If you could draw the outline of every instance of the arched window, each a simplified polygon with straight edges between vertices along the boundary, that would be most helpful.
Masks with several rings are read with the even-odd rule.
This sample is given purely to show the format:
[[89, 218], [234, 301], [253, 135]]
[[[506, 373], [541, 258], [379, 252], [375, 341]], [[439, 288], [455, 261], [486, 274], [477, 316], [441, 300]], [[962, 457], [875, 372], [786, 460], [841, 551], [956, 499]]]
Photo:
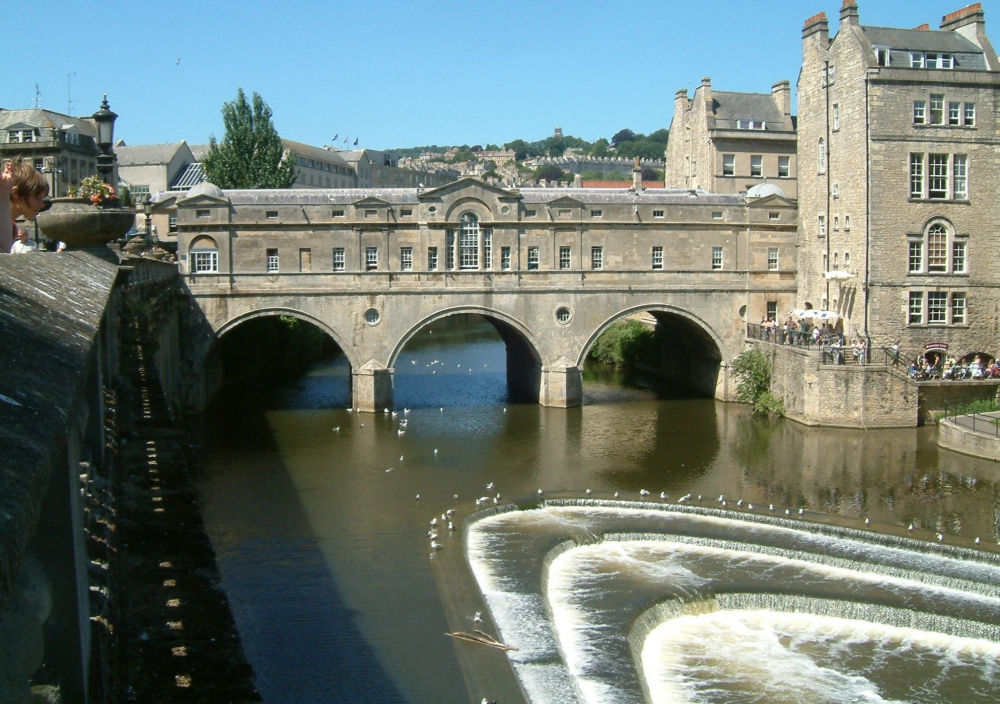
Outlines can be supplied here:
[[216, 242], [213, 238], [206, 236], [201, 236], [194, 240], [190, 246], [190, 273], [195, 274], [214, 273], [218, 273], [219, 269], [218, 252], [218, 246]]
[[459, 269], [479, 269], [479, 249], [480, 227], [478, 218], [472, 213], [465, 213], [460, 217], [459, 240], [458, 244], [459, 250]]
[[820, 138], [818, 142], [818, 173], [826, 173], [827, 156], [825, 139]]
[[956, 236], [949, 224], [940, 221], [936, 221], [929, 224], [922, 235], [913, 235], [908, 238], [908, 272], [912, 274], [967, 274], [967, 240], [963, 237]]

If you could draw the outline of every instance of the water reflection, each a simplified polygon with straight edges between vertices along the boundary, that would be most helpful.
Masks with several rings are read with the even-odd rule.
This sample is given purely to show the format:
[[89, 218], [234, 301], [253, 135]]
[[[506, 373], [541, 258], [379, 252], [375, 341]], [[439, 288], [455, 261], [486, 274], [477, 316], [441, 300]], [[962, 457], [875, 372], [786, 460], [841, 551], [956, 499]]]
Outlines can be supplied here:
[[[786, 422], [758, 423], [741, 407], [703, 399], [659, 399], [652, 391], [619, 386], [606, 375], [587, 373], [584, 408], [563, 410], [507, 403], [503, 342], [488, 323], [455, 319], [422, 332], [408, 344], [396, 366], [396, 414], [348, 414], [350, 370], [344, 358], [329, 361], [296, 384], [269, 395], [224, 399], [208, 416], [199, 487], [205, 518], [246, 648], [267, 702], [333, 701], [350, 686], [370, 687], [350, 701], [457, 702], [499, 697], [503, 682], [463, 671], [462, 662], [484, 670], [504, 661], [501, 654], [472, 652], [443, 637], [445, 630], [469, 630], [479, 597], [463, 591], [462, 533], [477, 498], [499, 492], [501, 500], [535, 501], [537, 488], [548, 496], [613, 496], [638, 500], [640, 488], [658, 494], [743, 498], [759, 505], [806, 506], [817, 520], [858, 524], [866, 516], [878, 530], [932, 538], [937, 531], [995, 543], [996, 466], [936, 449], [932, 429], [862, 431], [813, 429]], [[456, 532], [439, 535], [443, 549], [429, 560], [428, 520], [456, 507]]]

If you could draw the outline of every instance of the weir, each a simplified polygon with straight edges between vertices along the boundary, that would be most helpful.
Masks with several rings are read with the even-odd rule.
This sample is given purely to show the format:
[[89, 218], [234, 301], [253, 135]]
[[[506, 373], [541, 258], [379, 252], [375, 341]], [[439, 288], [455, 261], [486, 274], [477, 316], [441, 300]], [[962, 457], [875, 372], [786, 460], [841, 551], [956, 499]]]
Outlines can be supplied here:
[[[941, 681], [941, 701], [982, 701], [976, 691], [994, 696], [1000, 684], [991, 662], [1000, 651], [1000, 560], [996, 553], [784, 517], [701, 506], [585, 500], [547, 501], [538, 509], [475, 515], [468, 530], [467, 557], [504, 641], [522, 648], [507, 655], [531, 702], [589, 702], [700, 701], [696, 692], [712, 690], [715, 702], [751, 701], [747, 667], [776, 687], [814, 686], [793, 683], [796, 669], [812, 667], [831, 676], [814, 678], [823, 691], [802, 690], [829, 702], [864, 691], [888, 699], [920, 700], [920, 688]], [[775, 658], [803, 660], [794, 667], [745, 659], [727, 643], [762, 637]], [[709, 639], [702, 656], [693, 656], [683, 629], [694, 629], [693, 644]], [[918, 660], [936, 674], [908, 679]], [[956, 699], [953, 691], [963, 682], [971, 688]], [[883, 671], [876, 664], [884, 660], [893, 663]]]

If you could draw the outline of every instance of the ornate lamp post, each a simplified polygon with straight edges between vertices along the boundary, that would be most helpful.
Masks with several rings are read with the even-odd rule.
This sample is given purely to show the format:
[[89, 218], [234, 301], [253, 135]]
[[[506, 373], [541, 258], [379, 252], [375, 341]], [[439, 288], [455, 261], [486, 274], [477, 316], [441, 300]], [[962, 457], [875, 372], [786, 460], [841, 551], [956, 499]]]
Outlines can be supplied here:
[[113, 150], [114, 124], [118, 115], [109, 109], [106, 93], [99, 110], [92, 115], [97, 127], [97, 135], [96, 140], [100, 153], [97, 157], [97, 163], [98, 173], [103, 181], [108, 184], [114, 186], [112, 182], [115, 157]]
[[151, 218], [153, 206], [152, 205], [151, 196], [147, 196], [143, 202], [142, 206], [145, 219], [145, 238], [148, 246], [152, 244], [152, 239]]

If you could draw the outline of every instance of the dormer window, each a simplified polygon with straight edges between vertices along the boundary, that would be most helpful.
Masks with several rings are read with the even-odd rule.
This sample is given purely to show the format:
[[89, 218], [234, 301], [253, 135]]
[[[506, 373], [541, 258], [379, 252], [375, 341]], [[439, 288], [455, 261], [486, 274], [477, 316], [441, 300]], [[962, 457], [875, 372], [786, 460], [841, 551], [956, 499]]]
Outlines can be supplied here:
[[766, 126], [766, 122], [762, 120], [740, 119], [737, 122], [737, 129], [744, 130], [765, 130]]
[[916, 68], [939, 69], [950, 70], [955, 67], [954, 54], [933, 52], [918, 52], [912, 51], [910, 54], [910, 68]]
[[7, 141], [10, 143], [31, 143], [37, 141], [38, 135], [36, 130], [32, 129], [16, 129], [8, 131]]

